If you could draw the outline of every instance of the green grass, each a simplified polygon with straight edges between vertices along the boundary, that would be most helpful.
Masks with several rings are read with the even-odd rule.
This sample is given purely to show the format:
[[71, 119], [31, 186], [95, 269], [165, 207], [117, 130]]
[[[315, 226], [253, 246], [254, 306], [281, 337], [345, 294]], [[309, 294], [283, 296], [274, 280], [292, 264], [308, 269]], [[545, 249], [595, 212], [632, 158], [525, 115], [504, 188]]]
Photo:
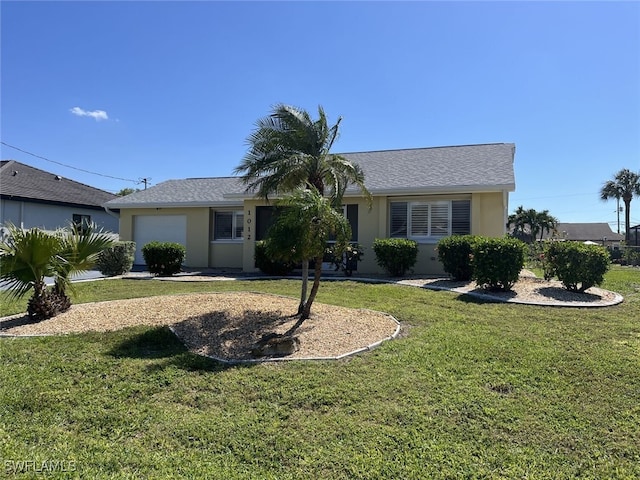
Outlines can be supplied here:
[[[338, 362], [295, 362], [230, 367], [192, 355], [164, 328], [139, 327], [105, 334], [93, 333], [60, 337], [0, 339], [0, 468], [11, 476], [17, 461], [71, 461], [75, 471], [47, 473], [46, 478], [201, 478], [213, 479], [384, 478], [640, 478], [640, 269], [613, 268], [602, 286], [625, 295], [622, 305], [598, 309], [546, 307], [485, 303], [455, 294], [391, 285], [368, 285], [351, 281], [323, 283], [318, 302], [380, 310], [391, 313], [405, 325], [407, 334], [368, 353]], [[77, 302], [189, 292], [239, 290], [277, 293], [298, 297], [299, 282], [289, 280], [193, 283], [128, 280], [111, 280], [79, 284]], [[22, 311], [25, 302], [2, 302], [2, 315]], [[42, 478], [42, 473], [30, 472], [18, 478]]]

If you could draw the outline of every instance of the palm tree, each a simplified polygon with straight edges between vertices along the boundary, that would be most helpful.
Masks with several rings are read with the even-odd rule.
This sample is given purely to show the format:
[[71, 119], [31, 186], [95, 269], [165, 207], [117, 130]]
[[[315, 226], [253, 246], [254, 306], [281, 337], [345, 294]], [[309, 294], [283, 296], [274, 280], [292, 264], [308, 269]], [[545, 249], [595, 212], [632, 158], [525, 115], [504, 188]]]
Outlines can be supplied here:
[[550, 215], [548, 210], [544, 210], [536, 214], [536, 222], [538, 230], [540, 234], [540, 240], [542, 242], [545, 231], [549, 233], [556, 230], [557, 225], [558, 221], [556, 217]]
[[9, 234], [5, 241], [0, 244], [0, 278], [5, 284], [10, 297], [18, 298], [23, 296], [33, 288], [33, 294], [28, 305], [28, 313], [30, 318], [35, 321], [50, 317], [49, 313], [56, 312], [60, 310], [54, 299], [48, 291], [45, 284], [45, 277], [53, 277], [55, 273], [56, 263], [59, 259], [58, 255], [61, 250], [61, 239], [38, 229], [23, 230], [10, 223], [7, 227]]
[[322, 195], [328, 193], [334, 206], [340, 206], [343, 195], [349, 184], [356, 184], [370, 203], [372, 197], [364, 185], [364, 175], [360, 167], [338, 154], [331, 154], [330, 150], [338, 136], [341, 116], [333, 127], [328, 126], [326, 115], [322, 107], [318, 107], [319, 118], [314, 121], [306, 111], [295, 107], [281, 104], [276, 106], [270, 115], [258, 120], [256, 128], [248, 139], [249, 150], [234, 173], [239, 174], [248, 191], [254, 191], [257, 196], [268, 200], [269, 196], [291, 192], [297, 188], [311, 186]]
[[535, 209], [529, 209], [525, 210], [522, 206], [518, 206], [514, 214], [508, 216], [507, 228], [513, 227], [513, 236], [525, 240], [529, 243], [535, 242], [538, 237], [542, 240], [545, 231], [548, 233], [556, 229], [558, 221], [554, 216], [550, 215], [548, 209], [538, 213]]
[[[0, 281], [5, 282], [9, 295], [15, 298], [22, 297], [33, 288], [33, 294], [29, 301], [27, 311], [31, 320], [37, 321], [52, 317], [68, 309], [71, 303], [66, 294], [72, 276], [91, 267], [101, 250], [111, 245], [112, 241], [106, 233], [96, 230], [95, 226], [77, 226], [51, 233], [35, 228], [24, 230], [9, 223], [8, 228], [9, 234], [5, 241], [0, 244]], [[54, 277], [55, 283], [52, 289], [46, 288], [45, 277]]]
[[73, 287], [71, 280], [73, 276], [91, 269], [95, 264], [100, 253], [107, 248], [112, 246], [114, 241], [109, 234], [100, 229], [94, 224], [77, 224], [73, 223], [69, 228], [56, 232], [61, 241], [61, 250], [58, 256], [61, 260], [56, 263], [56, 270], [54, 290], [61, 298], [71, 304], [66, 294], [68, 288], [73, 292]]
[[507, 228], [510, 228], [513, 224], [513, 236], [531, 243], [537, 238], [537, 234], [539, 231], [537, 220], [538, 213], [533, 209], [524, 210], [523, 206], [519, 206], [513, 214], [508, 216]]
[[[249, 150], [234, 173], [239, 174], [248, 191], [253, 191], [256, 195], [268, 201], [270, 195], [282, 195], [300, 188], [313, 188], [322, 196], [328, 194], [332, 206], [337, 208], [341, 205], [343, 196], [347, 187], [352, 184], [356, 185], [371, 206], [371, 196], [364, 184], [364, 175], [361, 168], [340, 155], [329, 153], [338, 135], [341, 118], [330, 128], [323, 107], [318, 106], [318, 120], [313, 120], [307, 111], [295, 107], [281, 104], [274, 107], [270, 115], [258, 120], [256, 127], [248, 139]], [[302, 261], [302, 292], [307, 291], [309, 261]], [[322, 262], [322, 256], [315, 258], [316, 265]]]
[[314, 189], [299, 189], [277, 201], [277, 205], [281, 207], [281, 213], [269, 230], [268, 237], [266, 244], [267, 253], [277, 260], [308, 263], [310, 259], [315, 259], [314, 276], [314, 282], [308, 297], [306, 299], [306, 286], [303, 286], [299, 308], [300, 320], [298, 324], [309, 317], [312, 305], [319, 288], [322, 269], [322, 259], [330, 236], [335, 236], [334, 254], [340, 255], [346, 250], [351, 234], [351, 229], [349, 223], [342, 213], [333, 208], [327, 198], [322, 196]]
[[640, 174], [633, 172], [628, 169], [623, 169], [614, 175], [614, 179], [605, 182], [600, 192], [600, 198], [604, 201], [614, 198], [619, 200], [622, 199], [625, 206], [625, 242], [629, 245], [630, 233], [630, 204], [634, 196], [640, 196]]

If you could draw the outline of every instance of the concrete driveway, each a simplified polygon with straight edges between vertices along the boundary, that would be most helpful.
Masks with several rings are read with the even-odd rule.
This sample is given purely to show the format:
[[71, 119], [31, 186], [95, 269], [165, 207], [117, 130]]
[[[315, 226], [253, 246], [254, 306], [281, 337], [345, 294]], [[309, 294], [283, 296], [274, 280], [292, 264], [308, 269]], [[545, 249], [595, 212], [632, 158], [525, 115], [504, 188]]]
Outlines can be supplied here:
[[[104, 275], [97, 271], [92, 270], [73, 276], [72, 279], [73, 282], [85, 280], [90, 280], [95, 279], [104, 278]], [[45, 283], [48, 285], [52, 285], [55, 280], [51, 277], [45, 277]], [[6, 284], [0, 281], [0, 290], [6, 290]]]

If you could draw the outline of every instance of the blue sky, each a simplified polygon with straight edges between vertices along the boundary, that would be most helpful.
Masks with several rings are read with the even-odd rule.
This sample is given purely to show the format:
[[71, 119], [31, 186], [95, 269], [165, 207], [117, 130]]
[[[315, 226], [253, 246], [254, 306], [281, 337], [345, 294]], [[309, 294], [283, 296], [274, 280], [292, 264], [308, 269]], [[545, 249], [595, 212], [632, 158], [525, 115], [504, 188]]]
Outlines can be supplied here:
[[[246, 140], [257, 120], [278, 103], [293, 104], [315, 113], [321, 104], [333, 122], [342, 115], [341, 136], [333, 151], [345, 152], [500, 142], [516, 143], [516, 191], [510, 195], [510, 213], [519, 205], [549, 212], [563, 222], [608, 222], [617, 231], [616, 201], [603, 202], [597, 197], [601, 185], [623, 167], [640, 172], [640, 2], [23, 2], [1, 1], [1, 141], [55, 161], [108, 176], [93, 175], [55, 164], [2, 145], [2, 159], [14, 159], [113, 192], [138, 184], [106, 176], [135, 180], [150, 178], [151, 185], [173, 178], [229, 176], [246, 151]], [[631, 206], [632, 224], [640, 224], [640, 199]]]

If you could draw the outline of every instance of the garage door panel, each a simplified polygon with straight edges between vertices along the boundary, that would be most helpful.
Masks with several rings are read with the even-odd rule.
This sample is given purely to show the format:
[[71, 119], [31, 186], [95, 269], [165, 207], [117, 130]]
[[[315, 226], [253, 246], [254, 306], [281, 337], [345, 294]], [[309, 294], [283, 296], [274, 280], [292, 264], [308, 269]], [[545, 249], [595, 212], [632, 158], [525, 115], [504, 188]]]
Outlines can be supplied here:
[[186, 240], [187, 222], [186, 215], [140, 215], [134, 217], [134, 240], [136, 244], [135, 264], [140, 265], [145, 264], [142, 254], [142, 247], [148, 243], [154, 241], [179, 243], [186, 247]]

